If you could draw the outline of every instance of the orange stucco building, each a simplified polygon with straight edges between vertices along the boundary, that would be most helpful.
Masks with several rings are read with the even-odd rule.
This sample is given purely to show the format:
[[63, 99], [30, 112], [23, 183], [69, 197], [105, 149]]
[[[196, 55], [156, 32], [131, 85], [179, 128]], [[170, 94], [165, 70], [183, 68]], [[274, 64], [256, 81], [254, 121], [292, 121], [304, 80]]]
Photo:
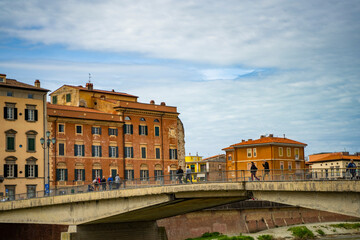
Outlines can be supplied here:
[[168, 106], [164, 103], [157, 105], [153, 100], [149, 104], [137, 102], [137, 96], [118, 92], [93, 89], [93, 83], [87, 83], [86, 87], [65, 85], [50, 94], [52, 102], [48, 104], [48, 123], [52, 136], [56, 138], [56, 143], [51, 154], [52, 186], [76, 185], [89, 183], [96, 177], [104, 176], [108, 178], [117, 174], [123, 179], [155, 180], [163, 175], [174, 174], [179, 163], [184, 164], [184, 136], [183, 127], [178, 115], [177, 108]]
[[266, 161], [269, 163], [270, 173], [273, 179], [280, 176], [284, 176], [285, 171], [290, 174], [294, 170], [304, 169], [305, 167], [304, 149], [307, 145], [307, 144], [286, 138], [274, 137], [272, 133], [268, 136], [261, 136], [260, 139], [252, 140], [253, 139], [243, 140], [239, 143], [235, 144], [223, 149], [226, 153], [226, 168], [229, 178], [239, 178], [239, 177], [247, 179], [250, 175], [251, 162], [253, 162], [258, 169], [258, 175], [262, 177], [264, 168], [263, 165]]

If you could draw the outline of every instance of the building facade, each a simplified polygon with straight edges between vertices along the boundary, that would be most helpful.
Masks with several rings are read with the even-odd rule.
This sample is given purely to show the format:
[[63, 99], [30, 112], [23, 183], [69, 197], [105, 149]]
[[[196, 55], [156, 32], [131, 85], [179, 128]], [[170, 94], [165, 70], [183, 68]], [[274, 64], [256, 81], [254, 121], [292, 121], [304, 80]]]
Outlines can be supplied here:
[[352, 155], [347, 152], [334, 152], [332, 153], [321, 153], [309, 155], [309, 161], [308, 161], [310, 173], [312, 178], [317, 179], [339, 179], [350, 178], [349, 170], [347, 172], [347, 167], [351, 160], [353, 160], [357, 167], [356, 172], [356, 176], [360, 176], [360, 153], [356, 153]]
[[130, 181], [136, 179], [144, 182], [153, 180], [158, 181], [162, 180], [163, 175], [172, 175], [175, 179], [175, 172], [178, 165], [184, 162], [184, 138], [183, 127], [178, 115], [176, 107], [166, 106], [165, 102], [158, 105], [152, 100], [149, 104], [137, 102], [137, 96], [113, 91], [96, 90], [91, 83], [87, 83], [86, 87], [65, 85], [50, 94], [52, 103], [48, 105], [48, 120], [49, 128], [57, 142], [51, 156], [53, 180], [51, 185], [59, 186], [90, 183], [94, 178], [103, 176], [107, 178], [118, 174], [123, 179]]
[[303, 171], [305, 167], [304, 148], [308, 145], [306, 144], [286, 138], [274, 137], [272, 133], [267, 136], [261, 136], [260, 139], [252, 140], [253, 139], [243, 140], [239, 143], [235, 144], [223, 149], [226, 153], [226, 169], [229, 179], [236, 179], [241, 178], [245, 180], [249, 180], [251, 164], [253, 162], [258, 169], [257, 173], [260, 177], [264, 175], [264, 169], [263, 165], [266, 160], [269, 164], [270, 170], [270, 178], [274, 180], [281, 178], [292, 178]]
[[0, 144], [0, 172], [2, 183], [0, 183], [0, 195], [7, 198], [14, 199], [16, 194], [27, 194], [27, 197], [34, 197], [36, 192], [44, 190], [44, 179], [48, 176], [45, 167], [46, 155], [40, 143], [40, 138], [44, 137], [46, 122], [46, 97], [48, 90], [41, 88], [39, 80], [35, 80], [35, 86], [26, 84], [13, 79], [7, 79], [5, 74], [0, 74], [0, 105], [3, 109], [3, 114], [0, 126], [0, 137], [2, 144]]

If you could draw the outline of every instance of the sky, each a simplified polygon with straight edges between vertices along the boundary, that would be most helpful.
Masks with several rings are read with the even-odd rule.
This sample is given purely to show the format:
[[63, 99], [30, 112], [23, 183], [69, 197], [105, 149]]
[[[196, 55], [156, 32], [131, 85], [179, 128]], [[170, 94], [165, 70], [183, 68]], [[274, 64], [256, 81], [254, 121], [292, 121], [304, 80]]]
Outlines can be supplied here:
[[53, 91], [64, 84], [85, 86], [89, 79], [89, 72], [95, 89], [114, 90], [139, 96], [139, 101], [147, 103], [154, 99], [157, 104], [164, 102], [170, 106], [176, 106], [185, 129], [185, 153], [207, 157], [223, 153], [222, 149], [245, 139], [256, 139], [266, 134], [293, 139], [307, 144], [305, 155], [323, 152], [347, 151], [351, 153], [360, 151], [360, 0], [305, 0], [299, 1], [277, 0], [256, 1], [250, 0], [180, 0], [68, 0], [56, 1], [34, 0], [0, 0], [0, 72], [8, 77], [30, 84], [39, 78], [42, 87]]

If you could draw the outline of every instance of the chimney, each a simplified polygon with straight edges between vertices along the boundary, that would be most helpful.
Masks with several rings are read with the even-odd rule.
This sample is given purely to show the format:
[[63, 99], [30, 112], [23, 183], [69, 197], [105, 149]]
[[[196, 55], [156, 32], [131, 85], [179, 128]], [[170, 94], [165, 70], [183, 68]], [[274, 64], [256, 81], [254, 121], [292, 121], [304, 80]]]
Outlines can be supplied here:
[[86, 88], [91, 91], [93, 90], [93, 84], [89, 82], [90, 83], [86, 83]]
[[252, 139], [248, 139], [248, 141], [252, 141]]
[[272, 138], [273, 136], [273, 134], [268, 134], [270, 135], [268, 136]]
[[245, 142], [246, 141], [242, 139], [241, 142]]
[[113, 90], [112, 88], [112, 92], [115, 92], [114, 88]]
[[40, 88], [40, 81], [37, 79], [36, 78], [34, 85], [35, 87]]
[[265, 136], [266, 135], [261, 135], [260, 138], [264, 138]]
[[349, 152], [342, 152], [342, 155], [345, 156], [349, 156]]
[[161, 105], [162, 106], [166, 106], [165, 102], [161, 102], [160, 106]]
[[0, 82], [5, 83], [6, 83], [6, 74], [0, 74]]
[[152, 100], [151, 99], [150, 104], [154, 105], [156, 103], [154, 102], [156, 101]]

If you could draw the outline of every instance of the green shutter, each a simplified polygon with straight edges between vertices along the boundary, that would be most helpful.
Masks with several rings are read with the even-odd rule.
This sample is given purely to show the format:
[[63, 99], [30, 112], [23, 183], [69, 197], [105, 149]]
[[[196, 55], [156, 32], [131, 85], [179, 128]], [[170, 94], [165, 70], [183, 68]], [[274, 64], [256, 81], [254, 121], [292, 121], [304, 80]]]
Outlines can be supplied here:
[[35, 177], [38, 177], [38, 165], [35, 165]]
[[25, 165], [25, 176], [26, 178], [30, 175], [28, 173], [29, 169], [28, 171], [29, 168], [29, 165]]

